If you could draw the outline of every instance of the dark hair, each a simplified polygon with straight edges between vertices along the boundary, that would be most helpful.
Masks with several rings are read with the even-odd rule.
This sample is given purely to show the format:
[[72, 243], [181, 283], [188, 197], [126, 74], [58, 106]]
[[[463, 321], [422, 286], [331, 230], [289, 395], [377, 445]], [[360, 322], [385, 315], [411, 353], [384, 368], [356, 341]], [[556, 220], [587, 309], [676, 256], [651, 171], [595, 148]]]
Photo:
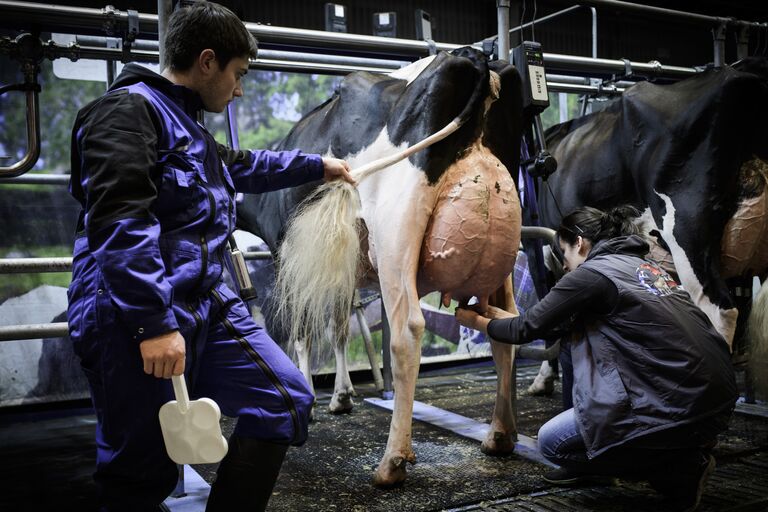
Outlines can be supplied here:
[[200, 1], [178, 9], [169, 17], [167, 30], [164, 39], [165, 65], [176, 71], [187, 71], [204, 49], [213, 49], [221, 69], [225, 68], [233, 57], [256, 57], [258, 48], [256, 39], [250, 34], [241, 20], [229, 9], [213, 2]]
[[590, 241], [593, 245], [602, 240], [639, 233], [639, 229], [635, 223], [635, 218], [641, 214], [634, 206], [624, 205], [605, 211], [590, 207], [582, 207], [575, 210], [563, 218], [557, 232], [557, 237], [571, 245], [575, 244], [578, 236]]

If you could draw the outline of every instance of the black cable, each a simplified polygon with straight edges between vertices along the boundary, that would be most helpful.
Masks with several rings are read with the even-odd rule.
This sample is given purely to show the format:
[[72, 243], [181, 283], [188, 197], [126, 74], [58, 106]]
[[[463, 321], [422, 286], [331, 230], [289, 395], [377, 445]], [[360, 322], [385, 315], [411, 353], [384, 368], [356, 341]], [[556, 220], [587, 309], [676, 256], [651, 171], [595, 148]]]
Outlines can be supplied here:
[[558, 202], [549, 184], [548, 180], [543, 180], [543, 185], [546, 187], [550, 194], [553, 200], [561, 220], [565, 217], [564, 216], [561, 210]]
[[537, 10], [537, 0], [534, 0], [533, 3], [534, 3], [534, 7], [531, 27], [532, 33], [532, 41], [536, 41], [535, 34], [535, 22]]
[[522, 44], [524, 40], [524, 28], [525, 20], [526, 4], [525, 0], [523, 0], [522, 3], [522, 12], [520, 22], [520, 44]]

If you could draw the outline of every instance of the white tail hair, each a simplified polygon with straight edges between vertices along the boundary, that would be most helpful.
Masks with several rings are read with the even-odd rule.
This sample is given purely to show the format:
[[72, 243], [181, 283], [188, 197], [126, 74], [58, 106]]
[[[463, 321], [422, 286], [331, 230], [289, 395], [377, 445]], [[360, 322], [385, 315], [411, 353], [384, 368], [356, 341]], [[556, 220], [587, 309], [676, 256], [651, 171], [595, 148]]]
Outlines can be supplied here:
[[324, 184], [318, 188], [302, 203], [290, 222], [279, 252], [278, 269], [275, 286], [277, 308], [276, 315], [281, 325], [285, 326], [292, 342], [303, 341], [310, 347], [314, 339], [323, 339], [329, 322], [333, 322], [336, 332], [346, 332], [354, 294], [361, 255], [358, 227], [358, 213], [360, 209], [360, 201], [357, 189], [340, 179]]
[[768, 279], [766, 279], [756, 297], [753, 303], [747, 326], [747, 331], [751, 349], [749, 359], [749, 363], [755, 386], [756, 391], [761, 394], [764, 398], [768, 398]]

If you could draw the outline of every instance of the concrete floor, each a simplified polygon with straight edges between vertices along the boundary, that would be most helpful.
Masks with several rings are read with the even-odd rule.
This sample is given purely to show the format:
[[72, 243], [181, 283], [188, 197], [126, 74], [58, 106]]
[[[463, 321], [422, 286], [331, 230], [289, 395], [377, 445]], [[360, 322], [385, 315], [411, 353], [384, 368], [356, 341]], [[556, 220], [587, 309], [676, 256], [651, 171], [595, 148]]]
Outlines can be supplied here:
[[[379, 397], [370, 383], [357, 384], [358, 398], [352, 414], [336, 416], [327, 413], [330, 390], [319, 389], [315, 420], [310, 427], [310, 438], [303, 447], [290, 449], [268, 510], [277, 511], [436, 511], [440, 510], [527, 511], [644, 511], [661, 512], [668, 510], [662, 498], [643, 483], [619, 481], [616, 486], [569, 489], [547, 485], [540, 477], [549, 467], [516, 455], [503, 458], [487, 457], [480, 452], [478, 442], [420, 421], [414, 421], [413, 443], [419, 461], [409, 468], [408, 480], [401, 488], [385, 491], [374, 488], [369, 482], [386, 445], [390, 413], [364, 403], [364, 398]], [[88, 409], [54, 408], [21, 413], [0, 410], [0, 510], [91, 510], [93, 506], [93, 486], [90, 479], [94, 461], [94, 418]], [[719, 464], [704, 495], [701, 511], [742, 510], [768, 510], [768, 418], [737, 413], [715, 452]], [[415, 398], [426, 405], [437, 407], [476, 422], [487, 422], [491, 413], [496, 378], [491, 366], [449, 369], [421, 374]], [[558, 384], [552, 397], [530, 397], [523, 392], [537, 368], [521, 368], [518, 386], [519, 433], [534, 439], [540, 425], [559, 411], [561, 398]], [[168, 500], [174, 510], [203, 510], [203, 495], [194, 504], [189, 495], [183, 508], [181, 501]], [[198, 465], [192, 469], [202, 477], [203, 492], [215, 473], [216, 465]], [[225, 433], [230, 432], [234, 424], [229, 420], [222, 422]]]

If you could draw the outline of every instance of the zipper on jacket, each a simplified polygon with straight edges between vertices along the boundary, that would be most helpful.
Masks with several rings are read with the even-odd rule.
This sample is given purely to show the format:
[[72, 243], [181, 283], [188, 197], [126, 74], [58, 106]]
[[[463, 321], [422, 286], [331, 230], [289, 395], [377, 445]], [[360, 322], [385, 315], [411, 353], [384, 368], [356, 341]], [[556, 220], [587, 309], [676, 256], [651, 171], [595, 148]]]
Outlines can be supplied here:
[[217, 290], [212, 289], [211, 294], [221, 308], [220, 315], [221, 319], [230, 335], [236, 340], [250, 357], [261, 369], [282, 396], [291, 415], [294, 428], [294, 439], [299, 431], [298, 415], [294, 401], [290, 394], [280, 381], [272, 369], [260, 355], [253, 348], [236, 330], [234, 326], [226, 316], [226, 310], [224, 308], [224, 302]]
[[[210, 209], [208, 217], [200, 235], [201, 255], [201, 268], [197, 283], [193, 290], [197, 290], [201, 288], [205, 280], [206, 271], [208, 263], [208, 249], [207, 240], [205, 234], [215, 217], [215, 201], [212, 193], [201, 181], [200, 185], [206, 192]], [[192, 303], [193, 298], [186, 301], [186, 306], [194, 318], [196, 327], [194, 336], [191, 341], [192, 356], [191, 361], [190, 381], [194, 382], [193, 377], [197, 362], [197, 337], [202, 323], [202, 319]]]

